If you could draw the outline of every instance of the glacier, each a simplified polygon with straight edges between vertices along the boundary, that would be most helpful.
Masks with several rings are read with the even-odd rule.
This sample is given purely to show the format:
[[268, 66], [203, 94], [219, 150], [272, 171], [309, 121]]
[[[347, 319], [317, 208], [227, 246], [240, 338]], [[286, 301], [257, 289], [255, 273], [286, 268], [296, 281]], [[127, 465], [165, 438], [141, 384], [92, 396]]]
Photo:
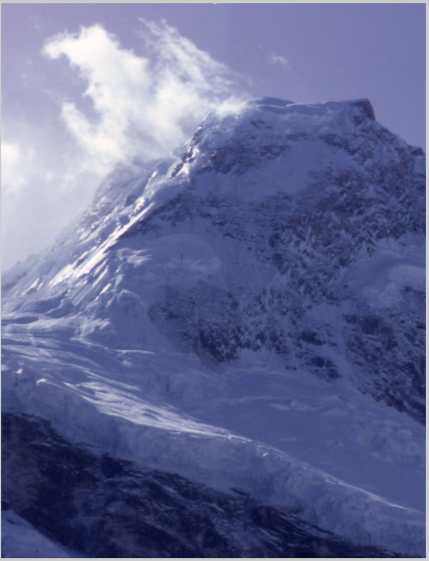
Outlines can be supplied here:
[[[305, 104], [267, 98], [244, 103], [240, 110], [208, 115], [190, 141], [163, 160], [149, 163], [137, 160], [117, 167], [101, 184], [89, 209], [68, 226], [51, 248], [16, 265], [2, 275], [2, 401], [5, 430], [2, 491], [10, 518], [19, 517], [31, 543], [45, 544], [47, 557], [101, 553], [98, 545], [80, 542], [70, 528], [54, 533], [50, 525], [37, 522], [44, 491], [31, 508], [32, 495], [21, 482], [41, 480], [36, 450], [43, 450], [45, 462], [67, 448], [69, 460], [90, 453], [93, 467], [105, 456], [136, 473], [162, 474], [184, 479], [198, 497], [213, 492], [219, 509], [228, 500], [242, 513], [239, 497], [250, 497], [254, 509], [272, 508], [270, 539], [263, 541], [260, 525], [250, 541], [239, 530], [211, 547], [191, 536], [197, 545], [166, 551], [129, 545], [129, 528], [106, 556], [220, 556], [258, 556], [286, 537], [278, 532], [284, 518], [299, 525], [308, 543], [324, 532], [323, 545], [305, 556], [425, 556], [425, 156], [421, 150], [410, 146], [378, 124], [369, 100]], [[18, 556], [13, 545], [17, 529], [4, 525], [3, 556]], [[86, 520], [76, 493], [66, 502], [76, 520]], [[42, 431], [41, 444], [29, 455], [25, 434]], [[115, 514], [101, 509], [91, 513], [102, 522]], [[270, 556], [293, 556], [279, 546]], [[225, 513], [217, 521], [217, 533], [228, 518]], [[129, 499], [115, 508], [127, 513]]]

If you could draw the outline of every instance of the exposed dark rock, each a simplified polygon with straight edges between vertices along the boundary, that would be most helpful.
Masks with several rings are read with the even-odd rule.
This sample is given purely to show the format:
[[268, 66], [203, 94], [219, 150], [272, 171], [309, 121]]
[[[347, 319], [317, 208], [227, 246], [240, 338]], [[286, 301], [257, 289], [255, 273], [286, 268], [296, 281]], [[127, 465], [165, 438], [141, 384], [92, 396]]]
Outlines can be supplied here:
[[24, 415], [2, 414], [2, 507], [12, 509], [48, 538], [89, 557], [204, 557], [399, 557], [393, 553], [374, 547], [356, 545], [302, 521], [295, 514], [255, 502], [245, 493], [233, 488], [233, 494], [228, 494], [194, 483], [173, 473], [140, 470], [133, 463], [102, 455], [97, 455], [81, 446], [71, 444], [58, 435], [45, 420]]
[[[415, 190], [416, 175], [408, 172], [413, 160], [411, 150], [402, 155], [402, 164], [388, 165], [385, 170], [371, 169], [371, 182], [366, 175], [355, 170], [334, 171], [328, 168], [322, 173], [315, 174], [309, 187], [294, 197], [282, 192], [255, 202], [245, 202], [228, 195], [211, 191], [200, 197], [191, 186], [159, 208], [128, 232], [127, 236], [160, 235], [165, 226], [177, 226], [187, 222], [204, 221], [208, 234], [224, 236], [242, 244], [263, 264], [272, 264], [287, 281], [282, 287], [268, 286], [258, 295], [246, 300], [246, 295], [229, 295], [208, 285], [196, 290], [168, 293], [165, 300], [152, 306], [151, 316], [161, 328], [174, 335], [187, 349], [218, 362], [230, 362], [239, 358], [240, 349], [258, 349], [265, 346], [288, 361], [292, 350], [306, 357], [306, 365], [318, 375], [330, 380], [343, 374], [333, 362], [321, 366], [317, 358], [307, 359], [308, 352], [302, 345], [323, 345], [338, 346], [338, 340], [344, 338], [346, 347], [344, 351], [361, 378], [360, 389], [387, 403], [404, 411], [423, 423], [424, 376], [418, 368], [409, 379], [402, 366], [406, 357], [424, 357], [424, 337], [409, 330], [411, 325], [423, 325], [426, 294], [407, 287], [400, 293], [406, 304], [401, 316], [387, 310], [379, 317], [371, 310], [362, 310], [362, 316], [345, 325], [342, 333], [331, 332], [330, 336], [308, 338], [307, 310], [324, 303], [339, 304], [345, 298], [352, 300], [353, 294], [339, 292], [335, 285], [342, 269], [350, 267], [362, 250], [373, 256], [376, 241], [387, 238], [398, 239], [408, 232], [422, 234], [425, 230], [424, 195]], [[283, 317], [294, 329], [289, 329], [279, 323], [278, 317]], [[386, 374], [382, 378], [376, 374], [381, 369]], [[366, 149], [374, 150], [370, 141]], [[320, 328], [329, 329], [327, 323]]]

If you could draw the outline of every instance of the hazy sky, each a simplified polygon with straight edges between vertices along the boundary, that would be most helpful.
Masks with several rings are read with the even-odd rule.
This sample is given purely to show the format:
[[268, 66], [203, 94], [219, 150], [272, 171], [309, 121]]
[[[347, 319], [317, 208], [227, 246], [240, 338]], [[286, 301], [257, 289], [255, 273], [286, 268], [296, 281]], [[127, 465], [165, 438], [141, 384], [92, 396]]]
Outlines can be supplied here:
[[425, 147], [425, 4], [11, 4], [2, 4], [2, 268], [50, 244], [64, 225], [88, 204], [101, 178], [117, 162], [137, 155], [148, 160], [166, 154], [190, 135], [201, 119], [221, 104], [233, 104], [250, 97], [273, 96], [301, 102], [370, 98], [378, 121], [413, 145]]

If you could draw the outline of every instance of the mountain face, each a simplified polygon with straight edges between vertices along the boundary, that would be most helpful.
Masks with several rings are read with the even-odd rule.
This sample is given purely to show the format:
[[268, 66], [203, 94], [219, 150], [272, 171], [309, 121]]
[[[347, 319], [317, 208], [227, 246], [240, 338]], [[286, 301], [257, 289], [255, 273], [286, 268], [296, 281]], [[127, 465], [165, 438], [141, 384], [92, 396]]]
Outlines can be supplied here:
[[[9, 450], [3, 470], [5, 505], [61, 547], [92, 556], [343, 556], [424, 555], [425, 286], [425, 155], [379, 125], [368, 100], [307, 105], [266, 98], [245, 104], [238, 112], [207, 117], [189, 142], [163, 161], [118, 167], [100, 187], [89, 210], [68, 227], [52, 248], [13, 267], [2, 279], [4, 449]], [[88, 516], [98, 526], [90, 539], [81, 537]], [[65, 499], [51, 490], [64, 484], [70, 491]], [[57, 468], [45, 468], [64, 456]], [[62, 508], [71, 514], [61, 520]]]
[[[4, 445], [6, 481], [13, 503], [19, 505], [24, 517], [32, 523], [47, 528], [47, 535], [60, 540], [91, 557], [327, 557], [391, 557], [391, 553], [376, 547], [355, 545], [301, 521], [291, 512], [287, 517], [276, 508], [255, 503], [247, 494], [236, 489], [227, 494], [199, 485], [173, 474], [155, 471], [137, 471], [132, 463], [115, 459], [105, 455], [99, 457], [80, 447], [72, 446], [53, 432], [46, 423], [20, 416], [6, 414], [3, 420], [5, 438]], [[21, 463], [37, 477], [37, 489], [33, 485], [34, 480], [23, 477]], [[28, 506], [28, 496], [33, 499]]]

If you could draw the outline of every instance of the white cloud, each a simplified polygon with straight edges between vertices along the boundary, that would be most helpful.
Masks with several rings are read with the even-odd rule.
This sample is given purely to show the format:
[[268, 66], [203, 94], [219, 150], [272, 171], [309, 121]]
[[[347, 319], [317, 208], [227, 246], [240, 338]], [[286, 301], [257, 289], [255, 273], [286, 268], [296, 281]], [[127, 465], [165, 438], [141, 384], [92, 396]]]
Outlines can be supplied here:
[[269, 64], [274, 65], [280, 65], [290, 70], [290, 66], [288, 61], [285, 57], [272, 53], [268, 56], [268, 60]]
[[1, 255], [2, 267], [7, 268], [16, 260], [25, 258], [29, 254], [39, 251], [52, 241], [61, 228], [79, 211], [81, 202], [89, 203], [87, 188], [98, 185], [93, 175], [73, 172], [73, 158], [67, 158], [63, 153], [61, 158], [56, 158], [43, 140], [34, 136], [34, 131], [29, 127], [20, 130], [20, 140], [8, 138], [14, 134], [9, 131], [10, 126], [4, 126], [2, 132], [3, 137], [2, 148], [1, 183], [2, 187], [1, 224], [2, 251]]
[[159, 25], [141, 20], [143, 25], [142, 38], [146, 44], [147, 56], [138, 56], [132, 51], [121, 48], [118, 40], [99, 25], [81, 29], [79, 34], [61, 34], [51, 39], [45, 44], [44, 52], [51, 60], [65, 55], [72, 66], [78, 68], [81, 77], [88, 84], [84, 96], [88, 97], [99, 116], [98, 120], [91, 119], [72, 102], [63, 103], [62, 116], [69, 129], [92, 162], [102, 170], [118, 160], [124, 160], [137, 154], [147, 160], [163, 156], [181, 143], [203, 117], [232, 96], [233, 86], [232, 75], [225, 66], [217, 62], [164, 22]]
[[[58, 121], [52, 128], [38, 129], [35, 121], [18, 122], [5, 113], [2, 130], [2, 265], [7, 268], [16, 260], [43, 249], [75, 215], [86, 207], [101, 179], [119, 161], [126, 161], [136, 156], [148, 160], [165, 156], [193, 133], [199, 122], [207, 113], [243, 101], [239, 95], [234, 95], [238, 78], [223, 65], [217, 62], [165, 23], [155, 24], [142, 21], [141, 37], [144, 56], [121, 47], [118, 39], [99, 25], [81, 28], [79, 33], [63, 33], [47, 40], [42, 53], [51, 62], [64, 57], [72, 68], [76, 69], [85, 87], [84, 99], [76, 97], [75, 79], [70, 72], [70, 84], [63, 84], [69, 98], [62, 102]], [[43, 89], [51, 100], [54, 87], [51, 82], [43, 81]]]
[[3, 141], [1, 144], [1, 180], [3, 188], [3, 193], [10, 191], [18, 191], [29, 182], [29, 177], [26, 171], [34, 166], [34, 158], [35, 154], [33, 149], [23, 149], [21, 145], [17, 142], [9, 142]]

